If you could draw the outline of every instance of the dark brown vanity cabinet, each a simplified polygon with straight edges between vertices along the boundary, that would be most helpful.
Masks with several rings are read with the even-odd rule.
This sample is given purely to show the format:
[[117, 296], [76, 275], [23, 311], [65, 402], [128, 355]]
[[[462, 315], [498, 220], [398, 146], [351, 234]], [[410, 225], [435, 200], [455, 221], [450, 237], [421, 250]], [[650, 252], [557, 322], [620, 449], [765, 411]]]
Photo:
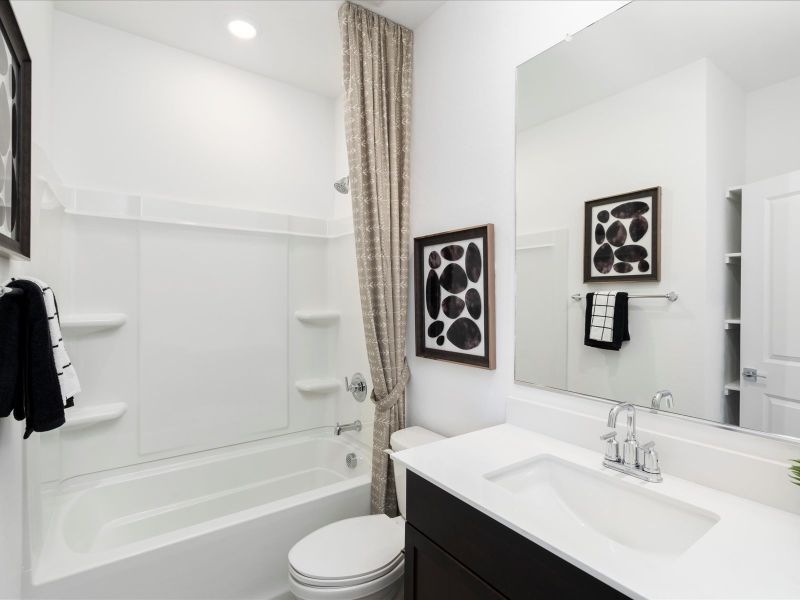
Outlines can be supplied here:
[[409, 471], [407, 475], [407, 518], [405, 544], [405, 600], [528, 600], [535, 599], [594, 600], [627, 598], [623, 594], [546, 550], [419, 476]]

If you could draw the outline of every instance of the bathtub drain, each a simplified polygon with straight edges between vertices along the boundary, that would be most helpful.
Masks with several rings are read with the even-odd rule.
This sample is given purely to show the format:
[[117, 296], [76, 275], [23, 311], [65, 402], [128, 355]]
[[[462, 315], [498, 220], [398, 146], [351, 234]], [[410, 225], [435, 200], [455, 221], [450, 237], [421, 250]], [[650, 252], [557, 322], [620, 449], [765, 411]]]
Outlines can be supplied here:
[[353, 469], [357, 467], [358, 461], [357, 455], [355, 453], [351, 452], [346, 455], [346, 463], [347, 467]]

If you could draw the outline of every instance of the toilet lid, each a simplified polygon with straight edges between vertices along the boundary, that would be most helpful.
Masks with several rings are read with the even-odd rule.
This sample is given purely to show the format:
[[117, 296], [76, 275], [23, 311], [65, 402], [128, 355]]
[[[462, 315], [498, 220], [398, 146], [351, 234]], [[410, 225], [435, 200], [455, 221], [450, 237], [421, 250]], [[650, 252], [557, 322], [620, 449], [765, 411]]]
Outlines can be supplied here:
[[327, 582], [334, 585], [343, 585], [347, 582], [372, 576], [378, 577], [394, 567], [402, 558], [401, 554], [404, 546], [404, 520], [400, 517], [391, 519], [385, 515], [371, 515], [342, 520], [318, 529], [301, 540], [290, 550], [288, 557], [291, 570], [305, 579], [317, 581], [319, 586]]

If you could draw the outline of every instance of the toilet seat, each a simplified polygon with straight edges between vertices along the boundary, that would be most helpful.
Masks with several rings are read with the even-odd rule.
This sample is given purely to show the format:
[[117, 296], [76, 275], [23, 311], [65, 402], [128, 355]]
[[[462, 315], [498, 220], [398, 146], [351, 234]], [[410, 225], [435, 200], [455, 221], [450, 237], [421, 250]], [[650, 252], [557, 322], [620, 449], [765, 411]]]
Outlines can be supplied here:
[[402, 567], [404, 542], [404, 520], [400, 517], [392, 518], [379, 514], [346, 519], [328, 525], [313, 532], [298, 542], [290, 551], [288, 557], [291, 576], [298, 582], [316, 587], [346, 587], [376, 580], [394, 571], [398, 566]]
[[289, 578], [289, 589], [295, 597], [305, 600], [364, 600], [369, 599], [394, 600], [402, 594], [402, 583], [404, 571], [404, 563], [402, 559], [393, 570], [379, 578], [356, 585], [337, 587], [319, 587], [298, 582], [291, 572]]
[[290, 564], [289, 571], [292, 578], [299, 583], [309, 586], [316, 587], [350, 587], [372, 582], [385, 576], [395, 570], [398, 566], [402, 568], [404, 561], [404, 556], [402, 552], [391, 562], [378, 570], [353, 577], [345, 578], [321, 578], [311, 577], [299, 572]]

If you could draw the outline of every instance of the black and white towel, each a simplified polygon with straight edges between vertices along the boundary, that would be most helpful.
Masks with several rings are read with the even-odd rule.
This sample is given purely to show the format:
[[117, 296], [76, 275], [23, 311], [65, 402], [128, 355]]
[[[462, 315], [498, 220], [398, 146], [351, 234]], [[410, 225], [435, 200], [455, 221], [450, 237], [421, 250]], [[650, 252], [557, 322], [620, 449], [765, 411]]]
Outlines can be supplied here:
[[56, 365], [50, 325], [43, 291], [37, 283], [26, 279], [16, 279], [6, 283], [7, 287], [18, 289], [22, 293], [0, 300], [0, 403], [0, 417], [8, 416], [13, 412], [14, 418], [25, 422], [24, 438], [28, 438], [32, 432], [46, 432], [65, 424], [65, 405], [60, 384], [59, 369]]
[[609, 291], [590, 293], [586, 295], [585, 333], [584, 345], [604, 349], [619, 351], [623, 341], [629, 341], [630, 337], [628, 329], [628, 294], [624, 292]]
[[[65, 347], [60, 326], [60, 317], [56, 297], [51, 287], [44, 282], [32, 277], [24, 277], [23, 279], [36, 284], [42, 292], [48, 321], [51, 344], [54, 362], [56, 368], [62, 400], [65, 407], [73, 406], [74, 398], [81, 390], [77, 373], [70, 359]], [[16, 278], [12, 278], [4, 285], [9, 285]]]

